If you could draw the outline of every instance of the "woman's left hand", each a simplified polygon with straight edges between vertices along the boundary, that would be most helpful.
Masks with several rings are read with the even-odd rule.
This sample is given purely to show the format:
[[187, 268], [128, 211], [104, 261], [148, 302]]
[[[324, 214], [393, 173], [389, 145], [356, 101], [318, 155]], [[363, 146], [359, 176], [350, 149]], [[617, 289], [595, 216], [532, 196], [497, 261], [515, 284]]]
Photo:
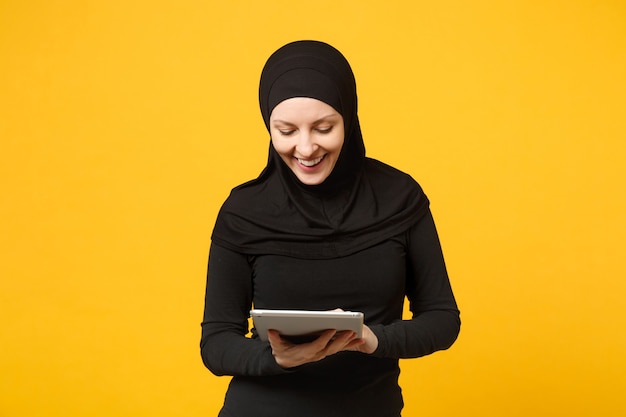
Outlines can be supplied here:
[[361, 342], [351, 346], [349, 345], [345, 350], [357, 351], [362, 353], [371, 354], [377, 349], [378, 345], [378, 338], [371, 330], [367, 325], [363, 325], [363, 333], [361, 338], [354, 341]]
[[268, 336], [274, 358], [279, 365], [284, 368], [289, 368], [320, 360], [326, 357], [337, 353], [341, 351], [356, 351], [368, 354], [373, 353], [376, 349], [378, 345], [378, 340], [374, 333], [364, 324], [362, 337], [357, 339], [354, 332], [349, 331], [337, 333], [335, 330], [327, 330], [312, 342], [299, 344], [293, 343], [286, 339], [281, 337], [277, 331], [273, 330], [268, 330]]

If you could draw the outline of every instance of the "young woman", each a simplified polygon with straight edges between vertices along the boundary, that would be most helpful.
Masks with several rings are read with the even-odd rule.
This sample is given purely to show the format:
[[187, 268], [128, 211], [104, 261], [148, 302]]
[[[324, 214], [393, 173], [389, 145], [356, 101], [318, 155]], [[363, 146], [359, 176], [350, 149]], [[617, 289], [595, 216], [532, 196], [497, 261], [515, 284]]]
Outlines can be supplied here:
[[[259, 97], [262, 116], [271, 138], [268, 163], [258, 178], [235, 188], [221, 209], [212, 235], [201, 343], [202, 360], [215, 375], [233, 375], [220, 417], [322, 417], [336, 416], [399, 417], [404, 403], [398, 382], [400, 358], [416, 358], [450, 347], [459, 333], [460, 321], [427, 197], [412, 177], [373, 159], [367, 158], [357, 115], [357, 96], [354, 76], [347, 60], [332, 46], [318, 41], [299, 41], [285, 45], [270, 56], [261, 74]], [[312, 342], [295, 344], [270, 329], [267, 342], [261, 341], [253, 328], [251, 338], [246, 337], [251, 306], [268, 309], [345, 310], [364, 312], [366, 322], [360, 339], [352, 332], [337, 333], [331, 328]], [[412, 319], [402, 320], [405, 296], [410, 304]]]

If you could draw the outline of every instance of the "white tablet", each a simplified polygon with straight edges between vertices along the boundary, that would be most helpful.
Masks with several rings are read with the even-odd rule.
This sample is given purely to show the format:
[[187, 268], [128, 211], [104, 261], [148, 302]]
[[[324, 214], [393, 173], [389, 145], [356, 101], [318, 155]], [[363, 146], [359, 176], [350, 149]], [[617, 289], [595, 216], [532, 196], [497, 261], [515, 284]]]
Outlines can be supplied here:
[[267, 341], [267, 331], [270, 329], [276, 330], [284, 337], [289, 338], [297, 342], [303, 342], [312, 340], [325, 330], [332, 329], [339, 331], [344, 331], [348, 330], [356, 332], [358, 338], [362, 337], [363, 319], [363, 313], [359, 312], [341, 311], [319, 311], [297, 310], [280, 310], [254, 309], [249, 312], [254, 322], [254, 326], [261, 340]]

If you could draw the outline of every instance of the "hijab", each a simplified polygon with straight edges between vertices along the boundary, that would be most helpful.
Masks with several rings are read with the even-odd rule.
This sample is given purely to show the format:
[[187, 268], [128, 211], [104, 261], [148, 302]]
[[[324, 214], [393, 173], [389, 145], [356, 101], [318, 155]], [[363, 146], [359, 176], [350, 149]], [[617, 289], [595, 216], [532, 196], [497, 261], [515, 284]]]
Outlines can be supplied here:
[[333, 107], [344, 118], [344, 143], [333, 171], [320, 185], [307, 185], [300, 182], [270, 143], [267, 165], [258, 178], [234, 188], [219, 212], [212, 237], [213, 243], [249, 255], [269, 254], [291, 256], [306, 259], [327, 259], [349, 255], [377, 244], [407, 230], [428, 211], [428, 200], [417, 183], [409, 176], [389, 166], [365, 156], [365, 148], [357, 114], [357, 98], [355, 77], [347, 60], [337, 49], [320, 41], [296, 41], [283, 46], [271, 55], [262, 70], [259, 89], [259, 102], [262, 116], [268, 131], [271, 112], [277, 104], [292, 97], [307, 97], [320, 100]]

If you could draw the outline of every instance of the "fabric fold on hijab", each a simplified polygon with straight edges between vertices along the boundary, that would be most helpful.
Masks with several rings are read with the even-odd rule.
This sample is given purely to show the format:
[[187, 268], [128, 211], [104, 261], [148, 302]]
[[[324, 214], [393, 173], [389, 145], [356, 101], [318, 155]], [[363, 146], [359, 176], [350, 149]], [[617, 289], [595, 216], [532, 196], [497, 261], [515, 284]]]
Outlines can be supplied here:
[[357, 99], [355, 78], [348, 62], [340, 52], [326, 43], [315, 41], [297, 41], [284, 46], [270, 56], [260, 77], [259, 102], [263, 119], [269, 132], [269, 120], [273, 108], [282, 101], [295, 97], [311, 97], [327, 103], [340, 113], [344, 120], [345, 140], [336, 165], [329, 177], [319, 185], [302, 184], [270, 144], [269, 155], [267, 165], [258, 178], [234, 188], [219, 213], [212, 237], [213, 243], [249, 255], [273, 254], [309, 259], [327, 259], [349, 255], [380, 243], [405, 231], [419, 220], [429, 209], [428, 200], [417, 183], [409, 176], [389, 166], [365, 156], [365, 149], [357, 113]]

